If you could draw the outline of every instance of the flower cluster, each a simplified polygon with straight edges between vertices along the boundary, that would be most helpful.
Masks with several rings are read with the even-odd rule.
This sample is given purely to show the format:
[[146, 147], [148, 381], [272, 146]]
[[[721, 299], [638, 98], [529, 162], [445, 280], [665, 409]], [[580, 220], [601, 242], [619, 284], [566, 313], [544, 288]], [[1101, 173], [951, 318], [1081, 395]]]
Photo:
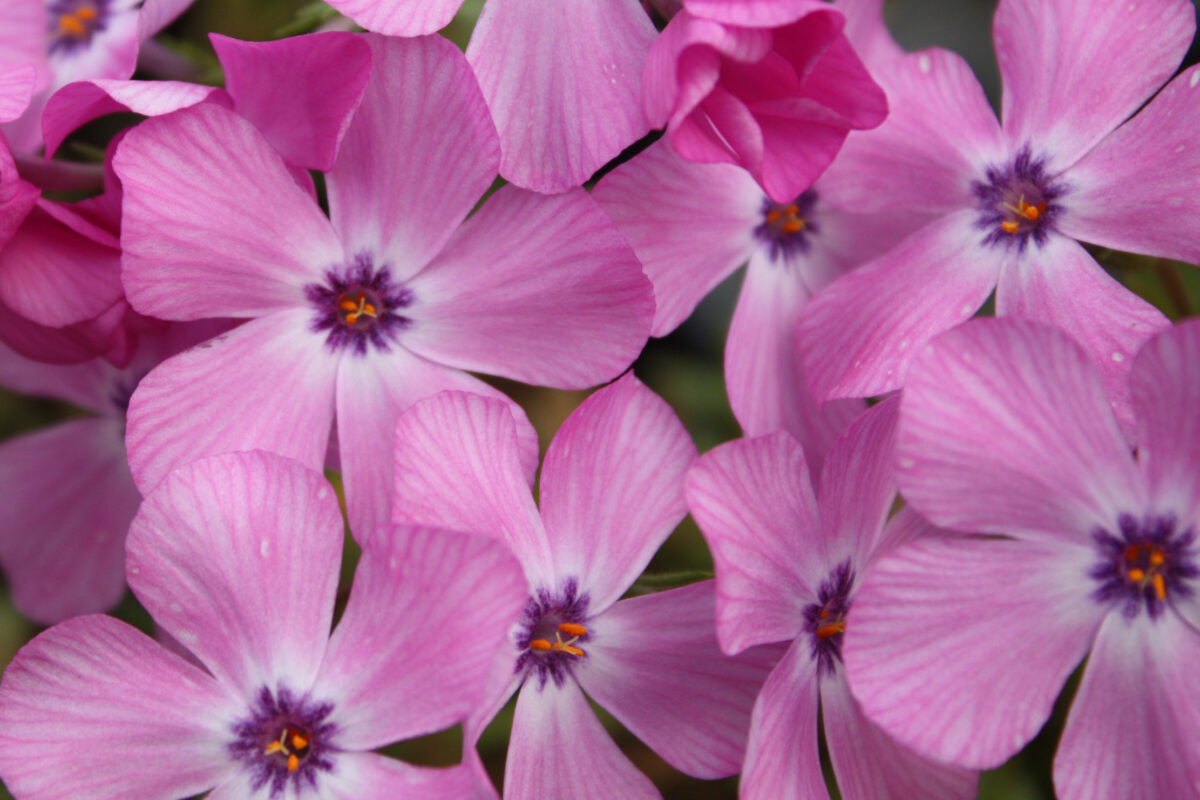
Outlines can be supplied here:
[[[1176, 260], [1200, 263], [1200, 66], [1181, 67], [1197, 26], [1192, 0], [999, 0], [993, 32], [1004, 88], [998, 116], [962, 58], [942, 49], [905, 53], [884, 26], [883, 0], [486, 0], [333, 0], [304, 10], [292, 35], [263, 42], [210, 34], [213, 58], [155, 37], [214, 1], [0, 0], [0, 385], [88, 411], [0, 443], [0, 562], [15, 609], [45, 628], [13, 656], [0, 682], [0, 780], [17, 800], [306, 800], [663, 798], [664, 773], [735, 781], [746, 800], [964, 800], [1048, 725], [1062, 724], [1051, 780], [1062, 800], [1200, 799], [1200, 324]], [[747, 266], [724, 348], [724, 391], [743, 436], [700, 453], [674, 406], [696, 392], [686, 368], [652, 381], [657, 339], [705, 323], [696, 306], [741, 265]], [[462, 751], [412, 764], [398, 741], [457, 735]], [[699, 558], [700, 574], [663, 573], [669, 539]], [[591, 393], [569, 412], [513, 382]], [[469, 30], [462, 49], [442, 31]]]

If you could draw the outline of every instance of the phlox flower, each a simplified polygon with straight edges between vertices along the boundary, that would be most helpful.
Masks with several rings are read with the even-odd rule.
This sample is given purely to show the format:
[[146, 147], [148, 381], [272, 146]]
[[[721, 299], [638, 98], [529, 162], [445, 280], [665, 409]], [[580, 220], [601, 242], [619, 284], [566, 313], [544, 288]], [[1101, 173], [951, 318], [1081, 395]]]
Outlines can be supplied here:
[[[76, 617], [39, 635], [17, 654], [0, 684], [0, 777], [21, 799], [174, 800], [207, 791], [209, 800], [308, 798], [347, 800], [437, 800], [478, 796], [470, 768], [425, 769], [369, 752], [392, 742], [445, 728], [466, 716], [477, 703], [491, 658], [520, 607], [523, 589], [517, 564], [494, 541], [431, 529], [393, 528], [364, 547], [344, 614], [330, 635], [344, 536], [336, 494], [321, 475], [279, 456], [255, 452], [214, 456], [172, 473], [144, 502], [129, 532], [127, 572], [130, 586], [160, 626], [194, 656], [198, 664], [169, 651], [125, 623], [103, 616]], [[469, 635], [471, 646], [453, 652], [454, 668], [447, 670], [445, 650], [429, 648], [430, 636], [438, 631]]]
[[670, 408], [629, 374], [588, 398], [563, 424], [547, 451], [540, 478], [540, 513], [520, 468], [518, 424], [504, 405], [487, 397], [447, 392], [421, 402], [402, 415], [397, 427], [395, 520], [496, 535], [508, 543], [524, 568], [528, 594], [525, 610], [493, 664], [488, 699], [465, 727], [466, 740], [471, 744], [512, 693], [519, 690], [505, 770], [504, 796], [509, 800], [661, 797], [653, 785], [618, 749], [588, 705], [590, 697], [671, 765], [695, 777], [714, 778], [735, 774], [741, 762], [753, 699], [777, 653], [756, 650], [737, 660], [722, 655], [712, 629], [713, 582], [620, 600], [685, 513], [682, 478], [695, 456], [694, 444]]
[[733, 654], [763, 643], [786, 642], [791, 646], [767, 680], [756, 703], [739, 796], [746, 799], [823, 798], [828, 796], [818, 753], [818, 709], [841, 796], [849, 800], [945, 800], [975, 797], [976, 776], [969, 771], [928, 761], [897, 742], [867, 720], [848, 688], [841, 656], [844, 633], [858, 626], [858, 590], [882, 555], [916, 536], [939, 534], [906, 510], [887, 520], [897, 494], [892, 460], [897, 400], [892, 398], [866, 412], [833, 444], [815, 491], [803, 448], [786, 432], [723, 444], [701, 457], [687, 474], [687, 501], [713, 552], [717, 578], [717, 635], [724, 651]]
[[1189, 0], [1000, 0], [993, 35], [1004, 85], [1000, 124], [965, 61], [950, 52], [930, 50], [872, 63], [873, 73], [887, 91], [892, 114], [880, 129], [850, 139], [829, 173], [838, 177], [835, 204], [864, 211], [919, 209], [935, 216], [914, 220], [911, 236], [869, 265], [836, 281], [809, 305], [800, 321], [800, 345], [814, 395], [821, 399], [881, 394], [902, 387], [910, 362], [929, 339], [972, 316], [994, 290], [996, 314], [1036, 320], [1063, 328], [1085, 347], [1099, 367], [1122, 417], [1129, 417], [1126, 378], [1133, 353], [1168, 322], [1160, 312], [1110, 278], [1079, 242], [1195, 262], [1200, 260], [1194, 177], [1200, 169], [1200, 68], [1193, 66], [1169, 82], [1194, 36], [1196, 11]]
[[986, 536], [916, 540], [880, 560], [861, 587], [844, 648], [849, 683], [869, 718], [914, 749], [940, 759], [980, 768], [998, 766], [1030, 740], [1048, 717], [1064, 680], [1087, 658], [1054, 762], [1055, 795], [1063, 800], [1143, 800], [1194, 797], [1200, 782], [1200, 711], [1196, 666], [1200, 659], [1200, 321], [1190, 321], [1156, 335], [1132, 360], [1131, 393], [1136, 423], [1136, 450], [1131, 452], [1091, 357], [1061, 331], [1023, 320], [987, 319], [969, 323], [930, 342], [914, 363], [901, 402], [897, 449], [900, 489], [913, 508], [937, 525]]
[[[205, 454], [242, 449], [269, 449], [316, 468], [323, 464], [334, 418], [351, 526], [359, 536], [387, 521], [392, 482], [391, 436], [398, 413], [414, 401], [447, 388], [463, 389], [508, 399], [465, 371], [471, 369], [566, 388], [588, 387], [625, 369], [644, 344], [653, 308], [652, 291], [633, 254], [607, 217], [581, 189], [551, 198], [504, 186], [462, 222], [494, 179], [498, 153], [494, 129], [462, 53], [443, 38], [397, 39], [366, 35], [373, 52], [373, 73], [326, 180], [330, 218], [294, 180], [280, 157], [249, 121], [209, 102], [146, 121], [127, 134], [113, 162], [124, 186], [123, 282], [132, 306], [149, 316], [181, 320], [219, 316], [249, 319], [243, 327], [163, 363], [143, 380], [130, 403], [127, 443], [133, 477], [143, 491], [151, 488], [173, 467]], [[536, 438], [531, 431], [522, 444], [527, 475], [536, 468]]]

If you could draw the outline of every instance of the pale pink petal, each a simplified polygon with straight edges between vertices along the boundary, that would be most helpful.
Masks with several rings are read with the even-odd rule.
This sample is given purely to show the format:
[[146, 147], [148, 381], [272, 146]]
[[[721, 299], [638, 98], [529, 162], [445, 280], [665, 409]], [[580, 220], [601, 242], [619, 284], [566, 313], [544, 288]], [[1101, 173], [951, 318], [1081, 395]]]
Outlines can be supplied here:
[[503, 401], [511, 414], [526, 424], [517, 429], [520, 463], [525, 474], [531, 477], [536, 470], [538, 447], [536, 432], [528, 424], [520, 407], [504, 394], [466, 373], [432, 363], [399, 347], [393, 347], [390, 352], [372, 353], [365, 357], [349, 353], [340, 360], [337, 379], [337, 424], [340, 464], [346, 492], [349, 524], [359, 542], [367, 541], [377, 529], [386, 529], [391, 521], [394, 490], [393, 466], [393, 437], [399, 415], [417, 401], [445, 390], [466, 391]]
[[1107, 609], [1092, 598], [1093, 583], [1087, 574], [1095, 558], [1092, 548], [1000, 540], [928, 537], [913, 542], [876, 563], [855, 595], [842, 648], [848, 681], [866, 716], [903, 744], [929, 757], [973, 768], [992, 768], [1004, 762], [1030, 740], [1044, 723], [1063, 684], [1085, 654]]
[[30, 102], [36, 81], [37, 71], [32, 64], [0, 65], [0, 122], [8, 122], [20, 117]]
[[974, 211], [960, 211], [930, 223], [872, 262], [834, 281], [804, 307], [798, 329], [798, 343], [813, 396], [819, 400], [877, 395], [902, 387], [911, 361], [930, 339], [971, 317], [991, 293], [1007, 255], [1000, 249], [980, 248]]
[[322, 271], [344, 260], [341, 244], [318, 206], [296, 185], [279, 155], [248, 120], [214, 104], [206, 103], [159, 118], [148, 119], [128, 133], [112, 161], [124, 187], [123, 230], [123, 281], [131, 303], [142, 313], [168, 319], [195, 319], [218, 316], [251, 317], [306, 303], [304, 285], [321, 277]]
[[334, 0], [329, 4], [368, 30], [394, 36], [419, 36], [437, 31], [449, 24], [464, 0], [407, 0], [401, 3], [394, 0]]
[[640, 90], [643, 64], [657, 32], [638, 0], [610, 0], [600, 3], [580, 3], [569, 0], [529, 3], [524, 0], [491, 0], [484, 6], [466, 51], [498, 129], [503, 153], [499, 172], [518, 186], [553, 194], [582, 184], [598, 169], [647, 132], [650, 127], [643, 115]]
[[331, 169], [337, 156], [338, 147], [370, 77], [372, 60], [370, 47], [362, 38], [350, 33], [334, 32], [293, 37], [269, 42], [245, 42], [212, 33], [210, 38], [225, 71], [226, 87], [240, 114], [252, 122], [275, 147], [288, 164], [322, 171]]
[[[337, 753], [332, 774], [320, 774], [319, 783], [322, 800], [452, 800], [487, 800], [495, 795], [487, 786], [481, 785], [479, 775], [467, 766], [436, 768], [411, 765], [395, 759], [373, 753]], [[226, 797], [230, 800], [242, 800], [246, 795], [235, 793], [224, 795], [215, 793], [208, 795], [209, 800]]]
[[715, 592], [712, 580], [622, 601], [588, 623], [587, 659], [574, 674], [588, 695], [672, 766], [689, 775], [711, 780], [739, 773], [750, 726], [750, 715], [758, 692], [779, 655], [779, 648], [756, 648], [736, 657], [726, 656], [718, 646], [713, 625]]
[[405, 346], [432, 360], [458, 368], [484, 372], [557, 388], [582, 389], [617, 376], [631, 364], [644, 346], [653, 316], [653, 293], [633, 251], [599, 206], [581, 188], [551, 197], [512, 187], [501, 188], [464, 224], [438, 257], [408, 284], [415, 299], [411, 310], [414, 326], [404, 334]]
[[892, 37], [885, 23], [883, 10], [886, 0], [838, 0], [836, 7], [845, 15], [844, 33], [868, 67], [874, 72], [891, 60], [903, 56], [904, 52]]
[[197, 656], [218, 679], [250, 701], [264, 687], [273, 691], [282, 686], [300, 695], [311, 686], [325, 652], [341, 565], [343, 526], [335, 491], [321, 474], [290, 460], [264, 452], [229, 453], [200, 460], [173, 472], [148, 495], [131, 526], [127, 543], [127, 575], [131, 588], [159, 625]]
[[143, 44], [149, 39], [172, 22], [189, 7], [194, 0], [146, 0], [142, 5], [138, 14], [138, 25], [139, 39]]
[[716, 617], [718, 641], [726, 652], [736, 653], [754, 645], [792, 639], [802, 631], [804, 606], [816, 596], [816, 590], [824, 576], [824, 556], [813, 552], [822, 543], [821, 523], [803, 451], [790, 434], [778, 433], [747, 440], [739, 440], [721, 445], [700, 457], [689, 471], [687, 481], [687, 502], [713, 553], [717, 585]]
[[350, 253], [365, 251], [375, 256], [376, 263], [388, 263], [394, 279], [405, 281], [421, 269], [440, 251], [495, 178], [500, 147], [485, 103], [463, 55], [447, 39], [437, 37], [409, 40], [370, 36], [374, 66], [368, 87], [346, 133], [337, 160], [327, 177], [330, 214]]
[[32, 322], [0, 303], [0, 341], [26, 358], [57, 364], [75, 364], [102, 356], [116, 363], [128, 355], [128, 340], [120, 323], [129, 306], [122, 300], [115, 303], [98, 317], [78, 324], [56, 328], [45, 327]]
[[0, 18], [4, 19], [6, 24], [0, 28], [0, 64], [33, 64], [39, 72], [39, 84], [43, 86], [49, 77], [43, 73], [47, 71], [46, 54], [46, 32], [48, 28], [48, 13], [46, 3], [31, 3], [26, 0], [0, 0]]
[[914, 797], [926, 800], [972, 800], [978, 794], [978, 773], [924, 759], [897, 742], [864, 717], [843, 676], [839, 674], [820, 682], [822, 716], [826, 741], [841, 795], [846, 800], [909, 800]]
[[754, 229], [764, 222], [764, 193], [743, 169], [727, 164], [699, 164], [685, 160], [662, 140], [602, 178], [591, 193], [633, 248], [653, 286], [656, 306], [651, 336], [664, 336], [679, 325], [711, 289], [747, 260], [755, 247]]
[[550, 682], [540, 689], [531, 682], [518, 696], [504, 777], [504, 797], [508, 800], [543, 800], [552, 796], [557, 800], [590, 800], [597, 797], [618, 797], [624, 800], [660, 800], [661, 796], [650, 780], [633, 766], [604, 729], [578, 685], [569, 679], [561, 688]]
[[828, 5], [820, 0], [739, 0], [732, 2], [725, 0], [683, 0], [684, 7], [694, 15], [726, 24], [750, 27], [774, 27], [788, 24], [815, 10], [828, 11]]
[[[337, 706], [338, 747], [354, 750], [371, 750], [399, 740], [436, 732], [465, 718], [482, 700], [492, 658], [502, 646], [511, 647], [507, 635], [523, 606], [529, 589], [517, 563], [504, 545], [481, 536], [436, 529], [396, 526], [375, 537], [364, 548], [346, 610], [331, 640], [313, 692]], [[460, 634], [469, 638], [468, 646], [459, 647], [455, 640]]]
[[1077, 344], [1055, 329], [1019, 320], [980, 319], [939, 338], [926, 349], [917, 362], [904, 392], [897, 448], [900, 487], [908, 503], [938, 526], [965, 531], [1024, 536], [1073, 543], [1087, 542], [1095, 525], [1111, 526], [1121, 513], [1144, 506], [1143, 482], [1111, 412], [1110, 405], [1092, 362]]
[[697, 455], [694, 443], [671, 407], [629, 373], [616, 382], [594, 393], [564, 422], [546, 452], [541, 475], [540, 494], [543, 517], [558, 576], [578, 578], [579, 586], [590, 595], [589, 613], [598, 613], [616, 601], [642, 572], [657, 549], [687, 513], [684, 495], [684, 474]]
[[124, 592], [124, 537], [141, 500], [125, 462], [122, 421], [102, 418], [68, 421], [52, 428], [11, 439], [0, 445], [0, 485], [4, 486], [7, 499], [0, 507], [0, 560], [7, 575], [14, 605], [27, 617], [46, 625], [77, 615], [107, 610], [117, 603]]
[[0, 691], [0, 773], [10, 791], [28, 800], [54, 800], [86, 797], [90, 800], [126, 800], [132, 797], [174, 798], [194, 795], [224, 781], [235, 768], [226, 747], [239, 704], [213, 678], [169, 652], [127, 624], [102, 615], [75, 618], [46, 631], [23, 648], [6, 671]]
[[417, 403], [401, 414], [395, 431], [395, 492], [391, 519], [400, 523], [429, 525], [496, 536], [506, 542], [520, 560], [531, 585], [546, 586], [556, 584], [549, 544], [521, 462], [521, 439], [537, 441], [526, 419], [513, 413], [509, 402], [463, 392], [445, 392]]
[[1072, 705], [1054, 763], [1054, 782], [1057, 796], [1063, 800], [1154, 800], [1193, 797], [1200, 784], [1200, 708], [1195, 701], [1196, 665], [1200, 656], [1200, 633], [1169, 612], [1153, 620], [1144, 614], [1131, 621], [1119, 614], [1110, 614], [1100, 629]]
[[337, 358], [327, 347], [323, 335], [308, 331], [313, 312], [297, 309], [251, 321], [164, 362], [142, 379], [129, 404], [126, 443], [134, 479], [143, 493], [153, 488], [171, 469], [206, 455], [238, 450], [263, 449], [293, 458], [316, 470], [322, 465], [334, 413], [334, 392]]
[[137, 14], [122, 10], [113, 9], [114, 13], [109, 14], [104, 27], [95, 32], [86, 47], [63, 51], [51, 55], [50, 62], [53, 69], [52, 89], [56, 89], [76, 81], [96, 78], [103, 79], [129, 79], [135, 71], [139, 46]]
[[1200, 199], [1190, 178], [1200, 170], [1200, 65], [1185, 70], [1162, 90], [1138, 115], [1105, 138], [1062, 176], [1071, 193], [1062, 199], [1065, 211], [1055, 225], [1070, 237], [1116, 249], [1200, 263], [1200, 237], [1193, 223], [1200, 214]]
[[67, 365], [47, 363], [30, 359], [0, 343], [0, 386], [18, 393], [57, 399], [102, 415], [110, 415], [116, 410], [111, 393], [119, 373], [111, 364], [99, 358], [76, 364]]
[[1030, 144], [1048, 152], [1057, 170], [1069, 166], [1134, 112], [1168, 80], [1179, 65], [1195, 33], [1195, 9], [1188, 0], [1153, 0], [1133, 4], [1120, 0], [1066, 0], [1050, 3], [1039, 0], [1006, 0], [998, 8], [993, 29], [1004, 89], [1001, 108], [1005, 131], [1016, 146]]
[[1133, 357], [1150, 337], [1170, 325], [1162, 312], [1117, 282], [1076, 242], [1063, 236], [1051, 236], [1043, 246], [1027, 249], [1023, 256], [1013, 259], [1001, 273], [997, 287], [995, 307], [997, 316], [1018, 317], [1044, 323], [1064, 331], [1084, 347], [1099, 371], [1115, 412], [1122, 421], [1130, 421], [1129, 374]]

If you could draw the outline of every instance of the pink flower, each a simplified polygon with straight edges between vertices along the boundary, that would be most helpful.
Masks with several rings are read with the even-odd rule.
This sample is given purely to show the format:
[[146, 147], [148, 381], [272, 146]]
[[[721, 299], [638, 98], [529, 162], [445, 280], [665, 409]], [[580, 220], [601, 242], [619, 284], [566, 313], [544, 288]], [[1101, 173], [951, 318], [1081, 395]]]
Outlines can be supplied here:
[[886, 97], [870, 76], [842, 31], [844, 20], [842, 13], [821, 0], [780, 0], [771, 4], [746, 0], [684, 0], [684, 10], [674, 17], [651, 48], [642, 80], [646, 115], [653, 127], [666, 127], [666, 137], [678, 153], [688, 160], [707, 163], [730, 163], [745, 167], [775, 202], [789, 203], [809, 187], [831, 162], [850, 131], [877, 127], [887, 115]]
[[1088, 657], [1053, 766], [1057, 796], [1066, 800], [1141, 800], [1194, 796], [1200, 777], [1200, 706], [1195, 689], [1200, 650], [1200, 381], [1200, 322], [1192, 321], [1162, 332], [1143, 347], [1131, 366], [1131, 393], [1137, 425], [1137, 450], [1132, 452], [1114, 416], [1102, 380], [1088, 354], [1064, 333], [1032, 322], [1000, 319], [974, 321], [936, 339], [917, 358], [903, 396], [897, 447], [900, 488], [911, 505], [935, 524], [987, 536], [917, 540], [878, 562], [860, 590], [845, 645], [847, 678], [868, 717], [909, 746], [929, 756], [977, 768], [998, 766], [1034, 736], [1047, 718], [1064, 680]]
[[897, 401], [893, 398], [866, 412], [833, 444], [815, 492], [802, 447], [786, 432], [727, 443], [702, 456], [688, 474], [688, 505], [712, 548], [717, 574], [717, 635], [724, 651], [733, 654], [763, 643], [788, 642], [791, 648], [768, 678], [756, 703], [739, 797], [765, 800], [827, 797], [818, 751], [818, 703], [824, 723], [824, 734], [842, 796], [849, 800], [966, 799], [975, 796], [977, 776], [966, 771], [929, 762], [899, 744], [866, 719], [846, 684], [841, 654], [844, 632], [858, 626], [857, 591], [880, 555], [932, 529], [909, 511], [887, 520], [897, 494], [892, 459]]
[[506, 540], [524, 568], [529, 594], [524, 613], [492, 666], [492, 687], [482, 708], [466, 725], [466, 739], [471, 744], [512, 693], [519, 690], [505, 775], [506, 800], [581, 800], [594, 797], [659, 798], [655, 786], [622, 755], [589, 707], [585, 692], [671, 765], [695, 777], [717, 778], [738, 772], [753, 699], [777, 653], [755, 651], [737, 660], [722, 656], [712, 630], [713, 594], [711, 581], [619, 601], [684, 515], [683, 478], [696, 453], [693, 443], [669, 407], [630, 374], [589, 397], [566, 421], [547, 450], [541, 474], [540, 511], [534, 504], [520, 462], [518, 422], [499, 401], [462, 393], [444, 393], [421, 402], [400, 417], [397, 432], [395, 520], [490, 534]]
[[[165, 319], [246, 318], [248, 324], [163, 364], [144, 379], [131, 401], [127, 441], [133, 475], [142, 490], [150, 489], [172, 468], [204, 454], [246, 449], [277, 451], [316, 469], [323, 463], [336, 411], [337, 438], [352, 527], [359, 536], [387, 520], [392, 481], [391, 436], [398, 413], [415, 401], [450, 387], [505, 397], [465, 371], [474, 370], [566, 388], [584, 388], [625, 369], [645, 343], [653, 306], [651, 290], [629, 246], [582, 189], [550, 198], [509, 187], [498, 190], [467, 221], [463, 220], [494, 180], [498, 151], [493, 127], [462, 53], [441, 37], [405, 40], [368, 36], [374, 55], [373, 74], [325, 182], [331, 218], [299, 187], [274, 149], [248, 121], [210, 102], [147, 121], [128, 134], [114, 161], [125, 188], [123, 281], [131, 302], [140, 312]], [[528, 474], [536, 466], [536, 439], [531, 434], [523, 443]]]
[[[344, 536], [336, 495], [322, 476], [286, 459], [264, 453], [237, 453], [202, 460], [170, 475], [144, 502], [129, 533], [127, 574], [131, 587], [159, 624], [197, 658], [203, 669], [169, 651], [126, 624], [105, 616], [78, 617], [42, 633], [17, 654], [0, 686], [0, 775], [15, 795], [32, 800], [87, 797], [93, 800], [188, 797], [215, 788], [208, 798], [274, 798], [290, 797], [437, 800], [479, 795], [469, 768], [442, 770], [416, 767], [369, 752], [389, 743], [443, 729], [475, 710], [490, 661], [519, 608], [523, 592], [516, 562], [491, 540], [444, 531], [394, 528], [365, 546], [344, 614], [330, 636]], [[430, 636], [468, 636], [463, 648], [429, 648]]]

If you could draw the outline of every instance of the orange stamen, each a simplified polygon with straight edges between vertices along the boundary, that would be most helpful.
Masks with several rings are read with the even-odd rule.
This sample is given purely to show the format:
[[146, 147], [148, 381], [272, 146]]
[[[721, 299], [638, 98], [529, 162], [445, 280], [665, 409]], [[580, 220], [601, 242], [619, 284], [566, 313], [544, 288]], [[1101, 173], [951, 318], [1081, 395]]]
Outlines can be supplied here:
[[74, 15], [77, 19], [86, 20], [94, 20], [97, 16], [97, 10], [89, 6], [84, 6], [75, 11]]
[[788, 215], [793, 216], [799, 213], [799, 206], [795, 204], [792, 204], [787, 206], [784, 210]]
[[1135, 561], [1138, 557], [1140, 553], [1140, 549], [1138, 545], [1134, 544], [1128, 547], [1125, 552], [1125, 558], [1129, 561]]
[[1159, 573], [1155, 573], [1152, 578], [1152, 582], [1157, 597], [1161, 601], [1166, 599], [1166, 591], [1164, 577]]
[[783, 224], [782, 228], [785, 233], [794, 234], [804, 230], [805, 226], [805, 221], [798, 219], [791, 219]]
[[1141, 582], [1145, 577], [1145, 571], [1136, 567], [1129, 570], [1127, 574], [1129, 580], [1136, 582]]
[[584, 651], [576, 647], [565, 644], [561, 645], [561, 650], [566, 652], [574, 656], [580, 657], [584, 655]]
[[1164, 565], [1166, 560], [1165, 554], [1160, 550], [1154, 549], [1149, 557], [1149, 561], [1152, 566], [1158, 567]]
[[289, 772], [295, 772], [299, 767], [300, 762], [298, 756], [291, 754], [288, 758], [287, 764]]
[[1023, 215], [1028, 219], [1032, 221], [1037, 220], [1040, 214], [1039, 208], [1037, 206], [1029, 205], [1025, 205], [1023, 209]]
[[78, 37], [86, 36], [87, 32], [87, 28], [75, 15], [65, 14], [59, 18], [59, 29], [61, 34]]
[[374, 306], [370, 304], [364, 304], [363, 309], [363, 313], [367, 314], [368, 316], [375, 317], [378, 315]]
[[1019, 222], [1005, 220], [1001, 224], [1001, 229], [1010, 234], [1016, 234], [1019, 230]]
[[296, 750], [301, 750], [308, 746], [309, 742], [308, 738], [299, 733], [293, 733], [291, 739], [292, 745]]
[[582, 625], [574, 623], [561, 623], [557, 629], [570, 636], [577, 637], [583, 636], [587, 633], [587, 629]]
[[266, 747], [265, 754], [273, 754], [281, 752], [283, 749], [283, 744], [278, 741], [273, 741]]
[[772, 209], [767, 213], [766, 218], [767, 222], [771, 224], [775, 223], [781, 219], [783, 215], [782, 211], [778, 209]]
[[354, 311], [357, 309], [357, 305], [352, 301], [348, 299], [345, 299], [340, 302], [339, 306], [342, 310], [347, 311]]
[[544, 652], [552, 650], [552, 645], [548, 640], [542, 639], [535, 639], [530, 642], [530, 649]]
[[819, 627], [816, 632], [819, 639], [829, 638], [838, 634], [844, 633], [846, 625], [844, 619], [832, 624]]

